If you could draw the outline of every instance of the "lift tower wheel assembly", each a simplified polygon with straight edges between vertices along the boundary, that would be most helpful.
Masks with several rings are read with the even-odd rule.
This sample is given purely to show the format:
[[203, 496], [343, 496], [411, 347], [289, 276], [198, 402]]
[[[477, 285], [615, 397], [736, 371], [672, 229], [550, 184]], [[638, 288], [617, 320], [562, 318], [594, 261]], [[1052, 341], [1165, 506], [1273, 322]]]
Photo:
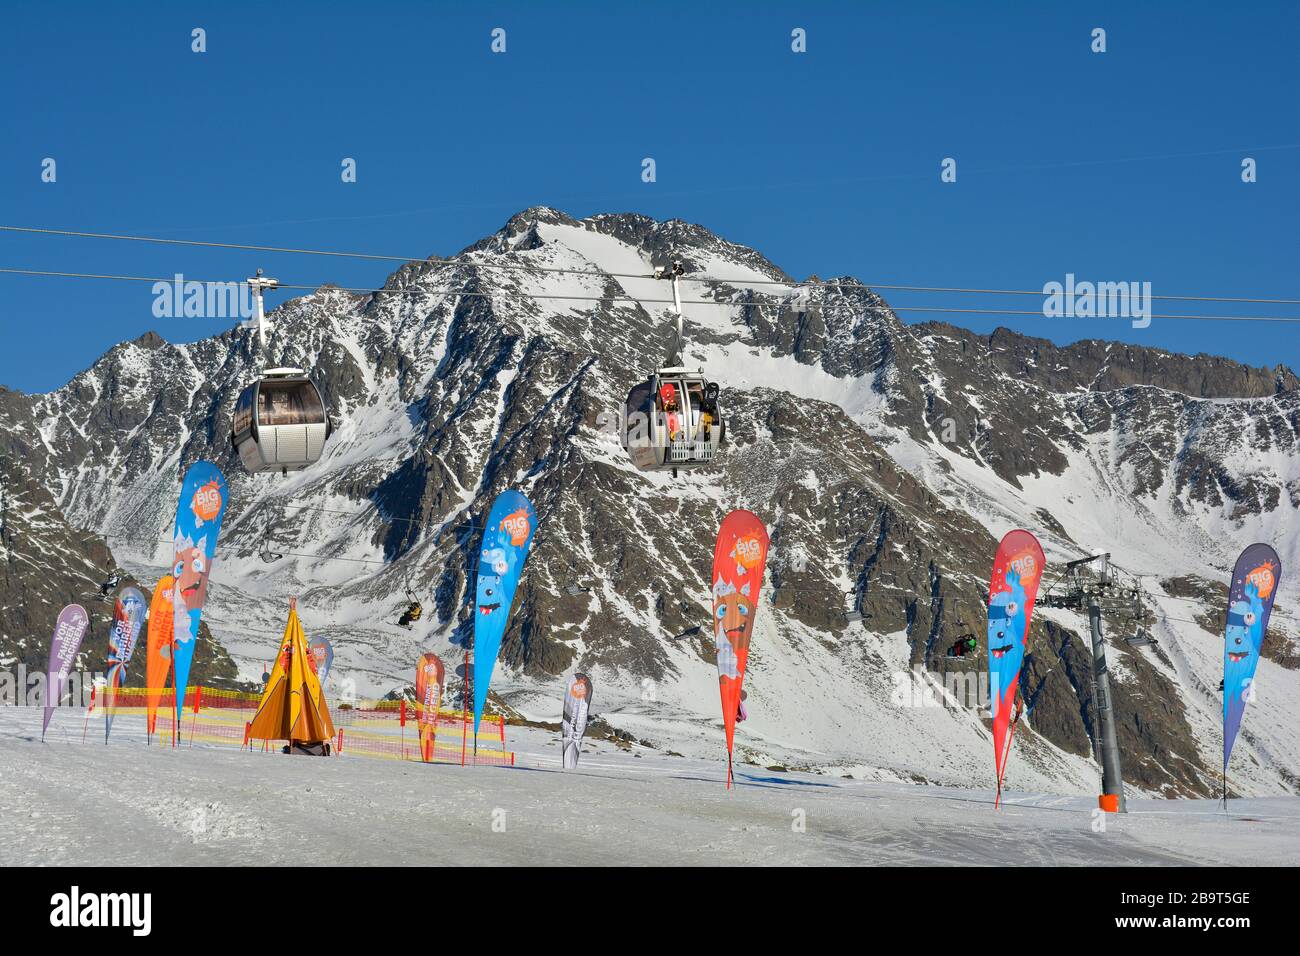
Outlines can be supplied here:
[[1121, 812], [1127, 812], [1102, 623], [1102, 610], [1118, 610], [1122, 601], [1131, 609], [1140, 606], [1140, 593], [1136, 586], [1123, 582], [1110, 564], [1109, 553], [1100, 553], [1090, 557], [1076, 560], [1065, 565], [1062, 578], [1039, 601], [1045, 606], [1069, 609], [1087, 613], [1091, 630], [1093, 698], [1096, 704], [1097, 720], [1096, 737], [1102, 771], [1102, 808]]

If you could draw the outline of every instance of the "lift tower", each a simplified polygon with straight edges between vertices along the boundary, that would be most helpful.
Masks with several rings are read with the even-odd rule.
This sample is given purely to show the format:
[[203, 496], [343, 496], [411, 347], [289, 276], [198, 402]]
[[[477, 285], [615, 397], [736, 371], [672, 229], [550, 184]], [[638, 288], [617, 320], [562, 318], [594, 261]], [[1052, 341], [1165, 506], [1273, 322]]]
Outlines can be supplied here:
[[1132, 615], [1140, 603], [1140, 593], [1136, 585], [1124, 581], [1110, 562], [1108, 552], [1066, 563], [1062, 575], [1038, 602], [1044, 606], [1069, 609], [1087, 613], [1091, 625], [1093, 695], [1098, 719], [1098, 731], [1095, 735], [1100, 750], [1099, 757], [1103, 773], [1102, 794], [1116, 796], [1118, 811], [1126, 812], [1120, 755], [1117, 740], [1102, 625], [1102, 610], [1125, 612]]

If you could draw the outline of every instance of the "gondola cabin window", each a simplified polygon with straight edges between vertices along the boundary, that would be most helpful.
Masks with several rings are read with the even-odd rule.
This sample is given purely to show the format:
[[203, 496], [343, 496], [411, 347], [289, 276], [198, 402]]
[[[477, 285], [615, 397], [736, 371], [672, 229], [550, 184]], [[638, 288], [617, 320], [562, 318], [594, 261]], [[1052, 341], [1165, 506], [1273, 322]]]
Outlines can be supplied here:
[[248, 431], [252, 423], [252, 414], [253, 388], [243, 390], [239, 397], [234, 414], [233, 425], [233, 432], [238, 435]]
[[323, 407], [314, 388], [300, 383], [283, 383], [263, 382], [258, 391], [259, 400], [258, 423], [263, 426], [300, 425], [321, 421], [323, 416]]

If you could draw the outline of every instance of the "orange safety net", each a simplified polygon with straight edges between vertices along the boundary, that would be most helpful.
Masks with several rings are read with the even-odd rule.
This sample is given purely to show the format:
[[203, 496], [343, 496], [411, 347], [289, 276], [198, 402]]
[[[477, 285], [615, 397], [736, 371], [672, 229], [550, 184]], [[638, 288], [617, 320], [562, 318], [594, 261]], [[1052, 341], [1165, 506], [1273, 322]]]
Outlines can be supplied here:
[[[504, 720], [498, 715], [484, 715], [476, 739], [471, 714], [461, 710], [431, 710], [403, 700], [357, 699], [336, 703], [331, 717], [336, 728], [331, 747], [335, 755], [361, 756], [420, 761], [426, 759], [422, 743], [427, 742], [427, 762], [487, 766], [514, 766], [514, 754], [506, 748]], [[119, 688], [115, 700], [116, 721], [122, 722], [122, 731], [129, 734], [132, 719], [145, 716], [150, 697], [159, 700], [155, 741], [166, 743], [174, 738], [182, 747], [198, 744], [243, 747], [256, 751], [272, 751], [270, 743], [249, 733], [262, 695], [192, 684], [187, 690], [183, 701], [181, 726], [174, 728], [174, 692], [171, 687], [152, 689], [133, 687]]]

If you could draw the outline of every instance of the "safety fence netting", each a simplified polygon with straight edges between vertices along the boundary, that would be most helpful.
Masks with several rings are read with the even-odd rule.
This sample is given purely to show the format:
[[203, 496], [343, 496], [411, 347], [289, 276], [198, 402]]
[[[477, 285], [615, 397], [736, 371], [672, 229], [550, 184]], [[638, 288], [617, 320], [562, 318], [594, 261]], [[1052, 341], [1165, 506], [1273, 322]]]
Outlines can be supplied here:
[[[401, 700], [358, 700], [334, 703], [329, 709], [337, 733], [330, 742], [332, 755], [351, 755], [467, 765], [514, 766], [514, 754], [506, 748], [504, 719], [498, 715], [483, 715], [476, 736], [472, 713], [456, 710], [425, 711], [419, 704]], [[86, 711], [87, 718], [105, 716], [106, 704], [114, 720], [124, 717], [146, 718], [151, 707], [157, 713], [150, 743], [189, 747], [195, 744], [221, 745], [263, 751], [278, 749], [282, 742], [250, 739], [249, 732], [261, 695], [205, 686], [190, 686], [186, 691], [178, 725], [176, 721], [173, 688], [152, 691], [146, 688], [117, 688], [109, 701], [101, 688], [97, 688]]]

